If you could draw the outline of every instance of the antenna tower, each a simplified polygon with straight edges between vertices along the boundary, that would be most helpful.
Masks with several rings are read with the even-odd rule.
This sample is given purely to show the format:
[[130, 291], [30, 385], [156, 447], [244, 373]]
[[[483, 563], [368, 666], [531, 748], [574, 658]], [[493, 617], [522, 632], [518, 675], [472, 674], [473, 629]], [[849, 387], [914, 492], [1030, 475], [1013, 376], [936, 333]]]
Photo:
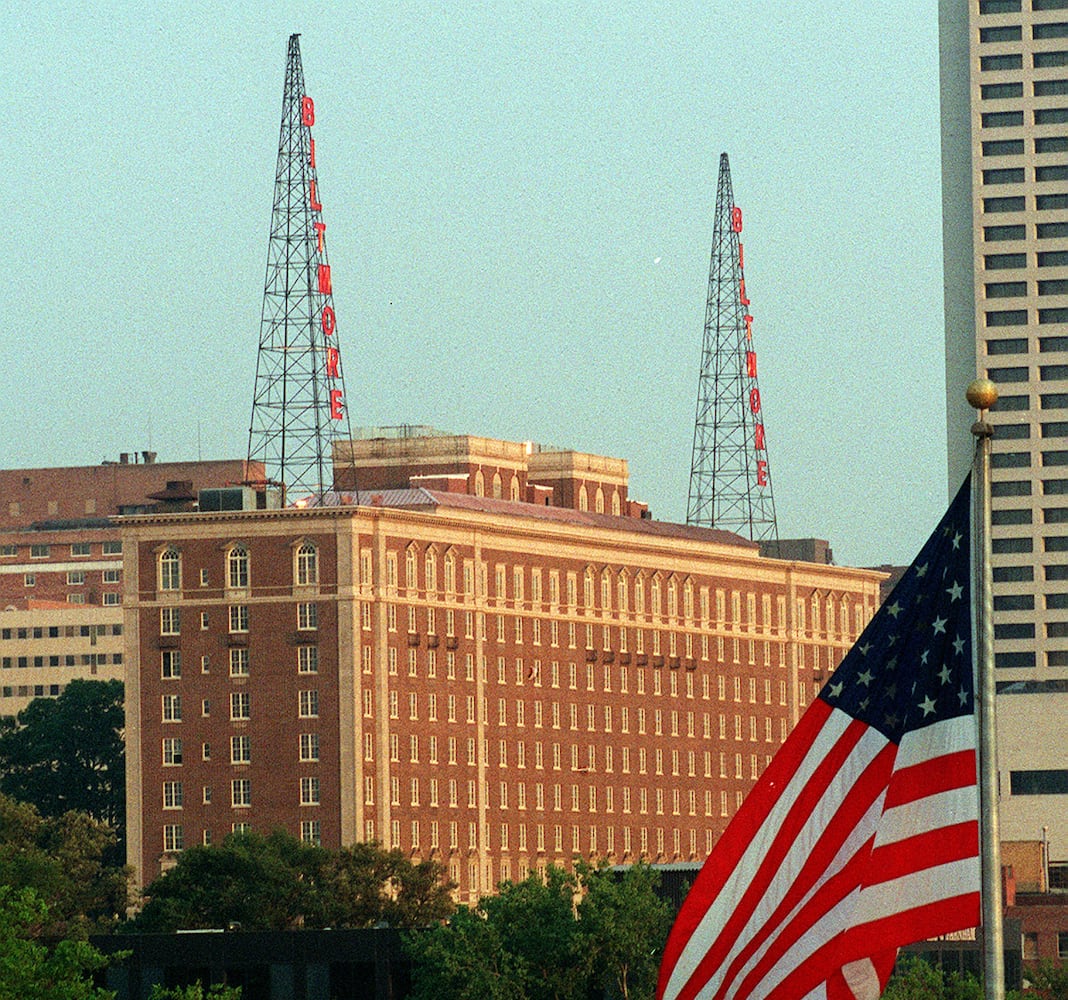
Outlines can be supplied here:
[[333, 491], [332, 447], [335, 441], [351, 438], [326, 242], [312, 128], [315, 123], [315, 104], [305, 91], [298, 33], [289, 37], [280, 134], [249, 439], [248, 459], [263, 461], [269, 480], [282, 484], [290, 503], [311, 494], [318, 500]]
[[726, 529], [758, 541], [777, 540], [777, 527], [765, 433], [762, 402], [757, 381], [757, 361], [744, 276], [744, 250], [740, 238], [743, 223], [741, 209], [734, 204], [728, 157], [724, 152], [720, 158], [713, 237], [690, 478], [687, 524]]

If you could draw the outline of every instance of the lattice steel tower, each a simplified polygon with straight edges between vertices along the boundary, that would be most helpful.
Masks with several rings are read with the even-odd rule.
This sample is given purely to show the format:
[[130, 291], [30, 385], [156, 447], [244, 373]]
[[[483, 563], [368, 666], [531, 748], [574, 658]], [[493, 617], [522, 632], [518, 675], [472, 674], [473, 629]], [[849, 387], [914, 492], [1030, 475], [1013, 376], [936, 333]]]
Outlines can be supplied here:
[[351, 437], [330, 275], [312, 129], [315, 122], [315, 104], [305, 91], [298, 35], [294, 33], [289, 40], [253, 404], [250, 424], [248, 459], [264, 461], [269, 478], [283, 483], [290, 503], [310, 494], [321, 496], [333, 489], [332, 442]]
[[734, 204], [727, 153], [722, 153], [720, 159], [711, 259], [694, 434], [687, 515], [687, 524], [726, 529], [758, 541], [777, 540], [777, 526], [765, 434], [762, 402], [757, 381], [757, 360], [752, 331], [753, 321], [745, 288], [741, 209]]

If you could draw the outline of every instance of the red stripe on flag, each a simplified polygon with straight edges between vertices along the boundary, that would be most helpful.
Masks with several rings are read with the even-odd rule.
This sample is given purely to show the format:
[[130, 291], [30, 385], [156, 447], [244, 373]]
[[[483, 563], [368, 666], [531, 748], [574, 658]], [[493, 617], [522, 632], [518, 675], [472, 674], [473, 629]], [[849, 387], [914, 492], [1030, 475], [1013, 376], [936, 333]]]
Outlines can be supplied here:
[[[886, 785], [887, 776], [891, 769], [896, 748], [893, 744], [887, 744], [871, 762], [860, 777], [845, 790], [845, 796], [813, 847], [807, 860], [791, 883], [780, 903], [764, 922], [760, 929], [750, 935], [749, 942], [732, 962], [715, 997], [721, 998], [742, 968], [764, 943], [770, 933], [774, 933], [792, 910], [796, 907], [827, 872], [828, 867], [835, 859], [845, 842], [861, 821]], [[850, 871], [845, 889], [846, 893], [855, 885], [858, 874], [847, 864]], [[860, 853], [866, 854], [870, 847], [870, 841]]]
[[978, 839], [978, 821], [976, 820], [928, 831], [891, 844], [878, 846], [871, 852], [871, 876], [864, 882], [869, 885], [885, 882], [919, 871], [954, 861], [977, 856], [979, 848]]
[[699, 873], [679, 912], [666, 945], [661, 967], [657, 996], [661, 996], [679, 958], [705, 914], [734, 872], [740, 858], [787, 787], [792, 776], [817, 738], [832, 710], [827, 703], [817, 699], [805, 713], [766, 769], [755, 787], [746, 798]]
[[965, 750], [936, 757], [895, 772], [887, 793], [885, 808], [891, 809], [937, 793], [957, 788], [976, 785], [976, 758], [974, 750]]

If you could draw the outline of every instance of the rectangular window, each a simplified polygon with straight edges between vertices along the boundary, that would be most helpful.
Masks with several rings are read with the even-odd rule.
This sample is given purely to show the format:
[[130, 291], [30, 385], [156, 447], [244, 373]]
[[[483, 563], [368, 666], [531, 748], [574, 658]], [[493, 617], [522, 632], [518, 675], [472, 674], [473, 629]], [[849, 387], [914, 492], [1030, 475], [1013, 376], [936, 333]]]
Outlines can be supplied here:
[[181, 710], [181, 696], [176, 694], [162, 695], [162, 721], [167, 722], [180, 722], [182, 717]]
[[246, 735], [231, 736], [231, 764], [249, 764], [251, 760], [250, 736]]
[[319, 713], [319, 696], [317, 690], [314, 689], [310, 690], [301, 690], [299, 693], [299, 714], [301, 718], [311, 718], [318, 717]]
[[250, 694], [246, 691], [230, 692], [230, 714], [231, 720], [246, 720], [250, 718]]
[[231, 605], [229, 608], [229, 631], [231, 634], [238, 633], [247, 633], [249, 629], [248, 605]]
[[302, 646], [298, 648], [298, 673], [313, 674], [318, 672], [318, 647], [314, 646]]
[[161, 659], [162, 663], [161, 674], [162, 678], [167, 679], [173, 679], [181, 677], [181, 655], [179, 650], [163, 650], [161, 654]]
[[316, 805], [320, 804], [320, 779], [314, 775], [310, 777], [301, 777], [300, 782], [300, 805]]
[[297, 605], [297, 612], [298, 630], [304, 631], [318, 629], [318, 609], [316, 603], [302, 602]]
[[231, 677], [245, 676], [249, 676], [249, 649], [242, 647], [238, 647], [229, 649], [229, 658], [230, 664], [229, 671]]
[[182, 740], [179, 738], [167, 738], [162, 741], [163, 766], [178, 766], [183, 763]]
[[184, 848], [184, 840], [183, 829], [180, 824], [166, 824], [163, 829], [163, 837], [164, 843], [163, 848], [165, 852], [181, 852]]
[[182, 808], [183, 802], [183, 787], [181, 781], [165, 781], [163, 784], [163, 809], [178, 809]]
[[243, 778], [231, 780], [231, 799], [233, 807], [251, 807], [251, 779]]
[[300, 759], [302, 762], [317, 761], [320, 759], [320, 738], [318, 733], [302, 733], [300, 736]]

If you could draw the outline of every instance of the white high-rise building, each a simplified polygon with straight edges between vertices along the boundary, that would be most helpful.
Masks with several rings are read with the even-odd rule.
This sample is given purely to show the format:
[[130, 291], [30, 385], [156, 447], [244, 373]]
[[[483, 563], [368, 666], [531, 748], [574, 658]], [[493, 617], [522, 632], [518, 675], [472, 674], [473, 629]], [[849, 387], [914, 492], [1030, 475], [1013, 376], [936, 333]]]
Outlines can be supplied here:
[[1068, 0], [939, 0], [949, 492], [955, 491], [969, 466], [973, 443], [969, 430], [974, 417], [963, 396], [966, 385], [979, 374], [996, 382], [1001, 399], [991, 415], [995, 428], [993, 463], [993, 560], [1002, 839], [1049, 840], [1052, 861], [1068, 861]]

